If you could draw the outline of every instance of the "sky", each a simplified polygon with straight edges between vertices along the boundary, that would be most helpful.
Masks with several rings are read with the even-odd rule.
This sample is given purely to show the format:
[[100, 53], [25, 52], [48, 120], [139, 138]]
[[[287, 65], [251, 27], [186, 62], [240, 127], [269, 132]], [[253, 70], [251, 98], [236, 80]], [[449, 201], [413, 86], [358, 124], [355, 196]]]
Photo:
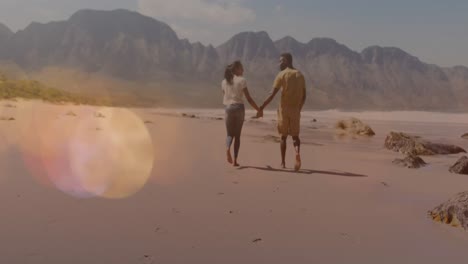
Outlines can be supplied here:
[[220, 45], [237, 33], [247, 31], [267, 31], [274, 41], [288, 35], [306, 43], [315, 37], [327, 37], [332, 38], [356, 51], [360, 51], [366, 47], [374, 45], [399, 47], [426, 62], [446, 66], [463, 65], [468, 66], [468, 1], [464, 0], [340, 0], [0, 0], [0, 21], [14, 31], [25, 28], [30, 22], [46, 22], [66, 19], [78, 10], [86, 8], [91, 9], [109, 10], [121, 8], [137, 11], [169, 24], [181, 38], [188, 38], [191, 42], [199, 41], [205, 44]]

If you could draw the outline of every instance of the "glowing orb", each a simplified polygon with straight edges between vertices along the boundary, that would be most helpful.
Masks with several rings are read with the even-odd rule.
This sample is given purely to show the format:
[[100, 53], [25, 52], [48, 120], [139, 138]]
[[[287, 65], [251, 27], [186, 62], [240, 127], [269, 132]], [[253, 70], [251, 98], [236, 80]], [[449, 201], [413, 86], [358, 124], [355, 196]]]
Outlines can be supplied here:
[[142, 120], [134, 113], [125, 109], [115, 109], [105, 108], [98, 111], [105, 117], [96, 119], [93, 108], [81, 107], [75, 109], [76, 117], [65, 116], [66, 111], [62, 108], [40, 106], [39, 108], [33, 107], [23, 113], [24, 122], [20, 130], [21, 137], [18, 142], [25, 164], [33, 176], [42, 183], [50, 186], [54, 186], [63, 192], [78, 198], [102, 197], [115, 199], [128, 197], [139, 191], [147, 182], [152, 170], [154, 157], [152, 140], [148, 131]]
[[147, 182], [152, 170], [154, 159], [154, 151], [151, 137], [143, 121], [134, 113], [125, 109], [113, 109], [105, 108], [98, 111], [106, 117], [88, 119], [81, 121], [70, 141], [69, 155], [71, 159], [71, 168], [82, 187], [91, 193], [108, 198], [125, 198], [139, 191]]

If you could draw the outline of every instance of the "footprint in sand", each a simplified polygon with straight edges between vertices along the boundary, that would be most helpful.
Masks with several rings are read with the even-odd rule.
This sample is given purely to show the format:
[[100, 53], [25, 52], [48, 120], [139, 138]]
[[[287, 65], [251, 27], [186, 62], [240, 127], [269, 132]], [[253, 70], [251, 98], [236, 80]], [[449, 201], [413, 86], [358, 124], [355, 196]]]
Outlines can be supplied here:
[[355, 237], [350, 235], [350, 234], [344, 232], [340, 233], [340, 235], [341, 237], [350, 241], [355, 244], [359, 245], [361, 242], [361, 240], [359, 236]]
[[263, 241], [263, 239], [259, 238], [255, 239], [251, 242], [254, 243], [258, 243]]
[[155, 258], [153, 256], [149, 255], [145, 255], [140, 259], [142, 264], [155, 264], [157, 263]]

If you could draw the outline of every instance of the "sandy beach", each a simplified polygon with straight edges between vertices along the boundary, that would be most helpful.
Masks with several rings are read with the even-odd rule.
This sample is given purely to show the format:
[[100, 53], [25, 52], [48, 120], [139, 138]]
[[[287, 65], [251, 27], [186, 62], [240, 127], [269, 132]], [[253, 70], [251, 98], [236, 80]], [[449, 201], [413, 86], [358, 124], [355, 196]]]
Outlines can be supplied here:
[[[1, 101], [0, 116], [8, 119], [0, 123], [0, 263], [42, 263], [46, 264], [79, 263], [147, 264], [152, 263], [279, 263], [441, 263], [449, 261], [463, 263], [468, 257], [468, 235], [465, 231], [435, 223], [427, 216], [427, 211], [468, 188], [468, 177], [449, 173], [448, 169], [461, 155], [424, 157], [429, 166], [416, 170], [394, 166], [391, 161], [404, 155], [384, 149], [384, 139], [390, 131], [414, 133], [430, 140], [454, 144], [467, 149], [468, 141], [459, 137], [468, 131], [468, 115], [417, 112], [357, 113], [344, 113], [337, 111], [309, 112], [303, 113], [302, 134], [303, 169], [298, 173], [293, 173], [293, 148], [289, 140], [287, 171], [280, 169], [279, 144], [273, 141], [276, 134], [273, 110], [260, 120], [247, 119], [243, 132], [239, 168], [234, 168], [225, 162], [225, 129], [222, 110], [126, 109], [95, 108], [86, 106], [52, 105], [36, 102], [11, 102]], [[371, 126], [377, 135], [371, 138], [338, 137], [333, 129], [336, 121], [348, 116], [360, 118]]]

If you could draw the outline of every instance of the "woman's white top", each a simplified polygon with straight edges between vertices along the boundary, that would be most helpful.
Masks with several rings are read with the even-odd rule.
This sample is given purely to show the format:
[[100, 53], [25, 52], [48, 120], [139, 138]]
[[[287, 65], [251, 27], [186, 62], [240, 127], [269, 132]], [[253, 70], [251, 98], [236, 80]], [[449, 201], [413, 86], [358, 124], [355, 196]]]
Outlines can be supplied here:
[[222, 81], [222, 89], [224, 92], [224, 97], [223, 104], [226, 106], [233, 104], [243, 104], [244, 102], [244, 89], [247, 88], [247, 83], [245, 78], [240, 76], [234, 76], [232, 85], [230, 84], [225, 80]]

